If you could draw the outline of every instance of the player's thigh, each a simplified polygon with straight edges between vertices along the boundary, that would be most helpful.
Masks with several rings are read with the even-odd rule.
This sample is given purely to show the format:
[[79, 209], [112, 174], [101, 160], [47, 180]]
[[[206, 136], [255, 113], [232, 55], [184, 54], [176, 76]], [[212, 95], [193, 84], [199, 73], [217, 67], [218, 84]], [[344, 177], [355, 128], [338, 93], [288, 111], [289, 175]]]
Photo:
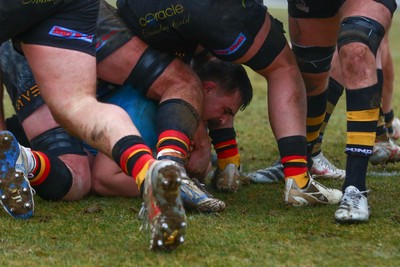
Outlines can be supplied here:
[[295, 18], [289, 17], [289, 27], [290, 39], [292, 43], [303, 46], [316, 46], [323, 47], [334, 46], [336, 43], [339, 30], [339, 16], [335, 16], [330, 18]]

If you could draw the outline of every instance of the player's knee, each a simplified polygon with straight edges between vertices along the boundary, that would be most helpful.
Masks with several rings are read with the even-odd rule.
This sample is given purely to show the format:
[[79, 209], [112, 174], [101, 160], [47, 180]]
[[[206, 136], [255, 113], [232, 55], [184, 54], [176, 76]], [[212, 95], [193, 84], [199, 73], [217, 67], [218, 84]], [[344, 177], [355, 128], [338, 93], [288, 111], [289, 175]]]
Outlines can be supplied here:
[[[372, 19], [361, 16], [355, 16], [353, 17], [348, 17], [342, 21], [340, 30], [338, 38], [338, 50], [341, 50], [346, 45], [352, 43], [361, 43], [367, 46], [370, 51], [376, 56], [377, 51], [382, 40], [385, 34], [385, 30], [383, 26], [378, 22]], [[363, 52], [361, 48], [359, 51]]]
[[[72, 166], [73, 173], [63, 161], [58, 158], [59, 156], [71, 154], [74, 156], [82, 157], [86, 157], [86, 153], [83, 148], [82, 142], [66, 133], [65, 130], [60, 127], [56, 127], [43, 133], [31, 140], [32, 148], [35, 150], [44, 152], [48, 156], [50, 165], [49, 172], [45, 181], [34, 188], [39, 196], [47, 200], [62, 200], [71, 190], [75, 190], [81, 183], [79, 177], [89, 177], [91, 176], [86, 174], [89, 173], [89, 166], [86, 161], [78, 160], [74, 160], [77, 165], [85, 164], [84, 167], [76, 166]], [[89, 191], [90, 183], [82, 192], [86, 190], [86, 194]], [[80, 172], [86, 172], [81, 175]], [[78, 172], [74, 170], [81, 170]]]
[[315, 46], [311, 47], [307, 46], [300, 46], [292, 43], [292, 47], [294, 54], [295, 52], [297, 62], [301, 72], [317, 74], [329, 71], [331, 67], [331, 63], [335, 50], [335, 46], [323, 47], [319, 47]]
[[73, 155], [65, 155], [71, 160], [65, 161], [64, 156], [62, 160], [70, 167], [70, 171], [72, 175], [72, 184], [69, 190], [62, 198], [62, 200], [71, 201], [75, 200], [79, 200], [83, 198], [88, 195], [91, 189], [91, 174], [88, 159], [81, 156]]
[[34, 187], [37, 194], [42, 198], [46, 200], [53, 201], [61, 200], [70, 190], [72, 186], [73, 180], [72, 174], [66, 164], [56, 157], [49, 155], [50, 167], [49, 175], [44, 182]]
[[[34, 187], [37, 194], [42, 198], [46, 200], [53, 201], [64, 200], [69, 201], [82, 199], [84, 197], [90, 192], [91, 185], [89, 165], [86, 160], [82, 160], [82, 156], [70, 155], [68, 163], [69, 166], [73, 165], [71, 170], [64, 161], [50, 154], [48, 156], [50, 163], [50, 170], [48, 176], [44, 182]], [[75, 158], [75, 164], [70, 164], [72, 158]]]
[[55, 121], [60, 125], [64, 127], [71, 126], [76, 121], [78, 116], [82, 116], [82, 114], [86, 111], [86, 107], [91, 107], [98, 104], [97, 99], [93, 95], [86, 93], [80, 94], [71, 94], [66, 97], [62, 99], [56, 97], [55, 101], [50, 99], [49, 101], [45, 100], [48, 107]]
[[[346, 72], [352, 74], [350, 75], [355, 75], [360, 72], [363, 72], [373, 58], [373, 57], [369, 48], [363, 45], [359, 46], [352, 45], [348, 45], [343, 47], [340, 51], [341, 63], [342, 69], [345, 70], [344, 76]], [[366, 59], [370, 59], [369, 61]]]

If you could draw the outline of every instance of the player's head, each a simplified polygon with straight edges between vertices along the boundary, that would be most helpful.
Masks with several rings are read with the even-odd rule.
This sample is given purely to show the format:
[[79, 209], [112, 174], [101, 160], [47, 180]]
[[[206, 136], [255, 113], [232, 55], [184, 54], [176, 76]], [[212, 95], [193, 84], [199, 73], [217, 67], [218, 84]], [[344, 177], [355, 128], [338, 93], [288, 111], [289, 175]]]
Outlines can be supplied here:
[[251, 83], [246, 71], [243, 66], [233, 63], [221, 61], [217, 59], [213, 59], [204, 64], [196, 71], [203, 84], [204, 94], [204, 101], [203, 120], [213, 120], [218, 119], [222, 121], [227, 116], [233, 116], [240, 110], [244, 110], [250, 103], [253, 95], [253, 91]]

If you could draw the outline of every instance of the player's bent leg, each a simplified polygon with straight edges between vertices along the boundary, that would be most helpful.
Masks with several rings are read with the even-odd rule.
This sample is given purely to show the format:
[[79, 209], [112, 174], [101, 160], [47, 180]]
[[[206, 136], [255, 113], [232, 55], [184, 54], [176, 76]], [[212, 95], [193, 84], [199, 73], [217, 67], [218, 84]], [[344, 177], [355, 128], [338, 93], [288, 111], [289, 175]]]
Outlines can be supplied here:
[[[130, 118], [137, 128], [146, 145], [151, 148], [155, 148], [157, 141], [155, 125], [157, 110], [157, 102], [144, 97], [140, 91], [127, 84], [122, 86], [115, 87], [115, 85], [105, 83], [101, 86], [109, 87], [114, 86], [112, 91], [104, 95], [100, 96], [99, 100], [105, 103], [113, 104], [119, 106], [127, 112]], [[94, 158], [91, 166], [92, 184], [92, 192], [97, 195], [104, 196], [113, 196], [136, 197], [140, 196], [140, 192], [135, 184], [134, 180], [130, 176], [126, 175], [116, 163], [108, 158], [105, 154], [98, 152]]]
[[[277, 139], [288, 136], [297, 135], [305, 135], [306, 129], [305, 120], [306, 122], [306, 91], [298, 68], [296, 68], [294, 56], [290, 50], [286, 47], [276, 59], [277, 61], [287, 66], [282, 68], [274, 69], [274, 63], [268, 68], [259, 72], [261, 75], [265, 75], [268, 79], [269, 88], [268, 93], [268, 101], [270, 124]], [[283, 83], [280, 77], [287, 75], [288, 73], [292, 77], [297, 77], [290, 80], [289, 84]], [[294, 122], [289, 125], [282, 124], [281, 121], [289, 121]]]
[[[96, 62], [94, 57], [81, 52], [64, 49], [34, 45], [24, 45], [24, 52], [30, 64], [41, 92], [43, 98], [51, 111], [54, 118], [64, 128], [69, 132], [88, 142], [108, 155], [111, 156], [110, 152], [115, 143], [123, 137], [137, 132], [125, 111], [114, 105], [108, 105], [100, 103], [95, 99], [96, 77]], [[78, 62], [73, 67], [72, 73], [70, 67], [59, 63], [64, 60], [68, 60], [68, 62]], [[48, 79], [49, 72], [58, 79]], [[75, 127], [80, 124], [83, 127]]]
[[167, 160], [157, 160], [152, 156], [151, 149], [144, 144], [144, 140], [138, 135], [129, 135], [119, 139], [112, 149], [112, 155], [114, 160], [126, 174], [132, 177], [136, 183], [139, 190], [143, 193], [144, 203], [143, 207], [139, 214], [147, 223], [144, 225], [150, 226], [151, 234], [151, 244], [150, 248], [153, 250], [173, 250], [180, 244], [184, 242], [184, 236], [186, 225], [186, 218], [179, 192], [182, 174], [179, 165], [173, 161]]

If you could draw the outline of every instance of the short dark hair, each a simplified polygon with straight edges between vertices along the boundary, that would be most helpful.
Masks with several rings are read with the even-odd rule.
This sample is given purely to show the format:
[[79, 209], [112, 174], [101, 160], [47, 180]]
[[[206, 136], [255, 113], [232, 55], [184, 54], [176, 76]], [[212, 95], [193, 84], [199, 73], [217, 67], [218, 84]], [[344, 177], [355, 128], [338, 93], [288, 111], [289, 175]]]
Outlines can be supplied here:
[[244, 110], [250, 103], [252, 99], [253, 95], [253, 89], [249, 78], [245, 69], [242, 65], [234, 63], [229, 62], [225, 62], [218, 59], [212, 59], [199, 67], [196, 71], [197, 74], [201, 80], [210, 80], [215, 82], [219, 84], [222, 89], [228, 94], [233, 93], [238, 89], [242, 100], [240, 110]]

